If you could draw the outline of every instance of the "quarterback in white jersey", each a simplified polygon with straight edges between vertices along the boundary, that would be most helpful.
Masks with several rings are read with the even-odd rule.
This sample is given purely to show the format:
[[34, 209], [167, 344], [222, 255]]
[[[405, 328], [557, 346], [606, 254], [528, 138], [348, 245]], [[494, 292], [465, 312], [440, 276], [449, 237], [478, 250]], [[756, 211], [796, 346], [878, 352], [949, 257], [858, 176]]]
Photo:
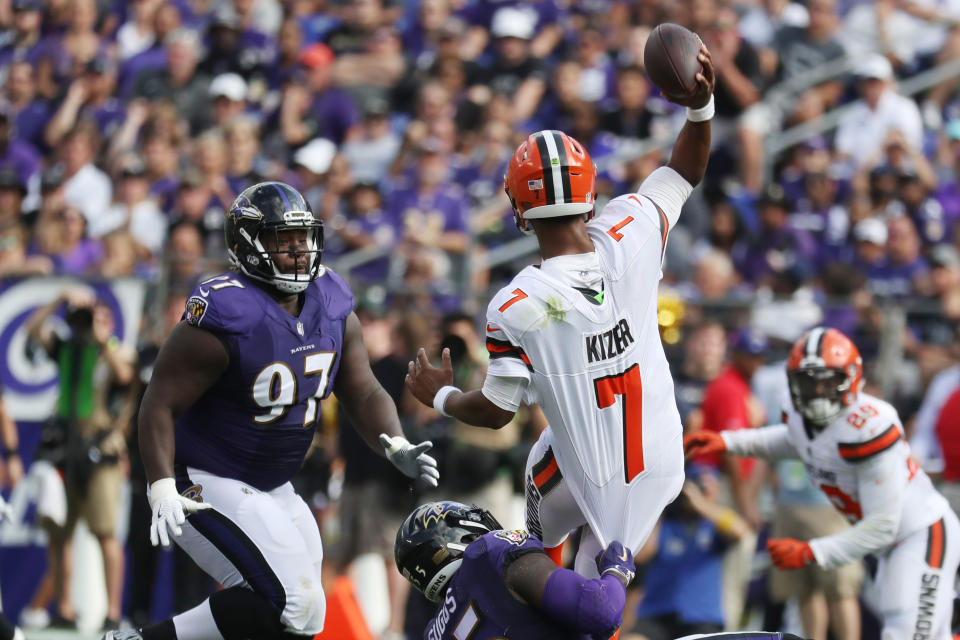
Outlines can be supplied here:
[[853, 526], [843, 532], [807, 541], [777, 539], [767, 542], [772, 561], [781, 569], [793, 569], [815, 562], [827, 570], [873, 555], [878, 562], [874, 580], [876, 605], [883, 618], [882, 640], [905, 638], [944, 640], [951, 638], [954, 576], [960, 563], [960, 521], [912, 457], [896, 410], [883, 400], [862, 392], [862, 363], [857, 347], [836, 329], [815, 328], [793, 345], [787, 366], [790, 391], [782, 416], [783, 424], [739, 431], [701, 432], [686, 437], [685, 446], [688, 454], [727, 452], [770, 459], [801, 458], [811, 478]]
[[[682, 427], [675, 402], [672, 380], [658, 332], [657, 293], [663, 251], [669, 229], [677, 222], [682, 205], [705, 172], [709, 150], [713, 71], [708, 51], [701, 48], [697, 95], [681, 102], [693, 108], [675, 144], [669, 164], [654, 171], [636, 192], [617, 197], [594, 216], [596, 170], [584, 145], [560, 131], [545, 130], [532, 134], [513, 152], [504, 181], [520, 230], [538, 236], [542, 264], [525, 268], [492, 299], [487, 312], [486, 343], [492, 360], [482, 389], [467, 393], [448, 385], [453, 378], [446, 353], [442, 370], [431, 367], [423, 350], [411, 364], [407, 382], [417, 399], [469, 424], [498, 428], [511, 419], [522, 402], [538, 401], [551, 425], [533, 452], [528, 467], [528, 522], [549, 546], [558, 543], [575, 527], [585, 525], [576, 570], [596, 574], [594, 556], [615, 539], [635, 551], [643, 545], [664, 507], [676, 497], [683, 483]], [[557, 517], [547, 518], [540, 497], [554, 490], [559, 497]]]

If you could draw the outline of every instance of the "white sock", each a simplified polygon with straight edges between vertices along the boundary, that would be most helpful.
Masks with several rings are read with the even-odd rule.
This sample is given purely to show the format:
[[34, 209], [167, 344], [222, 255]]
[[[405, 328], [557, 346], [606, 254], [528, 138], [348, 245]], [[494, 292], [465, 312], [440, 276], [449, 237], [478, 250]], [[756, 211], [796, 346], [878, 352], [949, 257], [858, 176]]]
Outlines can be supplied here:
[[173, 622], [178, 640], [225, 640], [218, 628], [210, 607], [209, 598], [197, 606], [174, 617]]

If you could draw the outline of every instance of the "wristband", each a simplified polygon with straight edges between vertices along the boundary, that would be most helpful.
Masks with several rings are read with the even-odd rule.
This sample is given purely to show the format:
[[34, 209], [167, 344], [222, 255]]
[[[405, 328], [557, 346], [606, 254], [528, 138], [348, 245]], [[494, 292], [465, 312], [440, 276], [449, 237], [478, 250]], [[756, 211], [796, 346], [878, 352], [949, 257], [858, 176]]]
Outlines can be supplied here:
[[19, 452], [17, 447], [12, 448], [3, 448], [3, 454], [6, 459], [13, 457], [19, 457]]
[[708, 103], [704, 106], [697, 109], [687, 108], [687, 119], [692, 122], [702, 122], [707, 121], [713, 118], [715, 112], [713, 95], [711, 95]]
[[447, 385], [442, 387], [435, 395], [433, 401], [433, 407], [438, 413], [446, 417], [453, 417], [445, 411], [444, 406], [449, 396], [455, 392], [462, 392], [458, 387]]

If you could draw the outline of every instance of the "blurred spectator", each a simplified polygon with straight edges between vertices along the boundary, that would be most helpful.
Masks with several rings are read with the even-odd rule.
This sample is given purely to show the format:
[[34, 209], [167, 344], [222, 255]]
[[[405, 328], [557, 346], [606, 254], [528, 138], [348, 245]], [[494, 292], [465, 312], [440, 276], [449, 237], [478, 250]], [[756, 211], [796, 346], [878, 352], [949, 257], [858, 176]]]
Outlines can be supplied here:
[[942, 454], [943, 463], [941, 491], [955, 511], [960, 511], [960, 387], [956, 387], [944, 401], [936, 417], [935, 430]]
[[843, 205], [837, 202], [837, 195], [840, 185], [828, 171], [820, 171], [808, 171], [803, 174], [803, 194], [790, 218], [791, 224], [796, 228], [810, 233], [818, 244], [817, 260], [821, 265], [840, 259], [848, 245], [850, 232], [850, 222], [847, 210]]
[[209, 188], [212, 197], [211, 206], [216, 206], [225, 211], [232, 202], [235, 194], [227, 180], [226, 175], [228, 159], [228, 151], [226, 141], [222, 132], [218, 129], [209, 129], [195, 138], [194, 153], [193, 157], [195, 170], [199, 172], [204, 184]]
[[50, 236], [36, 246], [40, 253], [52, 259], [55, 272], [63, 275], [80, 276], [92, 274], [102, 259], [102, 248], [99, 242], [87, 235], [87, 219], [80, 210], [67, 204], [61, 211], [52, 214], [49, 220], [42, 216], [38, 221], [38, 226], [49, 226]]
[[346, 7], [342, 17], [342, 23], [326, 34], [325, 41], [335, 55], [339, 56], [346, 53], [362, 53], [377, 28], [388, 22], [388, 16], [384, 13], [383, 0], [353, 0]]
[[[939, 432], [937, 425], [944, 405], [954, 392], [960, 390], [960, 332], [955, 332], [952, 347], [952, 365], [942, 370], [932, 379], [927, 387], [922, 403], [915, 416], [912, 431], [909, 440], [912, 452], [923, 468], [929, 473], [941, 473], [944, 468], [944, 454], [942, 450]], [[948, 490], [945, 484], [941, 489], [951, 502], [951, 506], [956, 510], [960, 509], [960, 486]], [[952, 446], [956, 440], [945, 432]]]
[[[223, 246], [223, 211], [217, 205], [210, 188], [194, 169], [182, 173], [174, 202], [174, 206], [168, 216], [173, 226], [184, 222], [189, 223], [200, 235], [200, 251], [201, 258], [205, 250], [214, 255], [216, 250]], [[168, 243], [173, 243], [172, 229]]]
[[168, 279], [172, 288], [185, 289], [192, 289], [199, 280], [204, 271], [204, 241], [203, 237], [195, 224], [186, 221], [179, 223], [171, 229], [167, 246], [167, 262], [169, 270]]
[[9, 37], [0, 49], [0, 66], [5, 67], [14, 62], [23, 62], [35, 67], [44, 59], [49, 43], [41, 39], [43, 16], [43, 0], [12, 0], [9, 5], [12, 16], [11, 24], [7, 25], [9, 29]]
[[390, 166], [398, 152], [401, 140], [391, 128], [389, 117], [390, 113], [390, 105], [383, 97], [371, 96], [363, 103], [363, 118], [352, 130], [350, 140], [343, 145], [341, 152], [350, 165], [352, 173], [358, 181], [380, 183], [386, 176]]
[[881, 297], [896, 298], [904, 298], [913, 295], [925, 295], [930, 292], [929, 265], [920, 253], [920, 240], [913, 222], [908, 217], [903, 216], [890, 220], [888, 226], [887, 257], [882, 261], [867, 269], [868, 287], [873, 293]]
[[953, 230], [956, 224], [956, 219], [948, 219], [943, 207], [938, 200], [933, 197], [930, 189], [920, 178], [916, 171], [908, 170], [899, 175], [899, 199], [903, 207], [903, 213], [911, 219], [919, 232], [922, 243], [926, 246], [932, 246], [946, 241], [953, 236]]
[[224, 127], [225, 141], [230, 151], [227, 155], [227, 181], [232, 191], [238, 193], [250, 186], [263, 180], [264, 160], [259, 156], [260, 149], [259, 126], [254, 118], [247, 116], [237, 116], [227, 122]]
[[356, 106], [348, 94], [332, 84], [334, 53], [326, 44], [318, 43], [307, 46], [301, 53], [299, 58], [306, 74], [303, 80], [296, 78], [284, 88], [279, 117], [279, 122], [284, 141], [289, 145], [296, 147], [315, 137], [329, 138], [338, 144], [343, 142], [349, 130], [359, 119]]
[[207, 47], [206, 54], [199, 66], [200, 71], [206, 75], [214, 77], [226, 73], [235, 73], [249, 80], [262, 75], [267, 65], [273, 60], [273, 44], [270, 38], [247, 25], [243, 25], [232, 3], [226, 2], [218, 5], [213, 11], [207, 30]]
[[729, 145], [735, 140], [734, 147], [738, 150], [739, 178], [744, 187], [756, 194], [762, 187], [763, 136], [769, 129], [769, 114], [759, 107], [753, 107], [760, 99], [763, 82], [759, 57], [752, 45], [741, 37], [737, 27], [738, 19], [733, 9], [721, 8], [716, 11], [705, 37], [713, 59], [716, 76], [715, 100], [716, 116], [713, 123], [712, 140], [715, 149], [718, 145]]
[[0, 105], [0, 169], [10, 169], [15, 170], [23, 184], [28, 185], [33, 177], [38, 173], [41, 167], [40, 155], [34, 147], [26, 141], [17, 138], [13, 136], [14, 116], [5, 105]]
[[[701, 408], [703, 416], [703, 428], [711, 431], [734, 430], [756, 427], [764, 424], [764, 413], [751, 392], [750, 383], [753, 375], [764, 362], [764, 357], [769, 347], [766, 337], [758, 331], [749, 329], [739, 329], [730, 335], [728, 343], [729, 355], [728, 365], [706, 387]], [[725, 470], [730, 488], [730, 495], [739, 512], [745, 516], [752, 525], [758, 526], [761, 522], [753, 496], [748, 495], [747, 481], [753, 468], [750, 460], [736, 460], [731, 455], [724, 461], [716, 457], [706, 458], [697, 462]]]
[[247, 85], [242, 76], [232, 72], [215, 76], [210, 84], [209, 95], [212, 102], [211, 110], [213, 126], [223, 127], [232, 119], [243, 113], [246, 106]]
[[636, 66], [621, 67], [616, 76], [616, 99], [615, 106], [606, 110], [600, 118], [600, 128], [620, 136], [636, 138], [646, 138], [652, 136], [651, 123], [655, 113], [645, 107], [650, 93], [650, 84], [642, 67]]
[[507, 6], [497, 10], [493, 17], [490, 33], [494, 39], [495, 55], [490, 67], [477, 69], [476, 77], [470, 79], [470, 84], [488, 87], [491, 92], [509, 97], [511, 102], [510, 112], [514, 122], [524, 122], [533, 115], [546, 89], [547, 72], [542, 62], [533, 56], [531, 42], [535, 32], [536, 15], [519, 8]]
[[277, 41], [277, 51], [272, 63], [265, 74], [269, 89], [274, 90], [280, 89], [293, 79], [295, 75], [300, 69], [299, 57], [304, 41], [304, 37], [301, 22], [293, 16], [288, 16], [281, 24]]
[[367, 40], [366, 47], [362, 52], [342, 54], [338, 56], [333, 69], [334, 82], [361, 98], [387, 95], [401, 81], [407, 70], [407, 61], [403, 54], [402, 42], [399, 32], [392, 26], [385, 25], [376, 28]]
[[201, 48], [199, 37], [195, 32], [183, 28], [168, 35], [164, 42], [167, 55], [167, 64], [159, 68], [149, 68], [140, 72], [135, 78], [131, 92], [132, 96], [143, 98], [150, 101], [169, 100], [175, 105], [179, 117], [188, 123], [190, 132], [194, 134], [208, 126], [210, 116], [209, 109], [208, 89], [210, 84], [209, 78], [197, 69]]
[[183, 25], [179, 7], [173, 3], [164, 3], [160, 2], [153, 10], [152, 37], [152, 42], [150, 46], [126, 59], [121, 57], [120, 61], [119, 76], [120, 85], [119, 94], [124, 97], [129, 97], [134, 81], [139, 74], [147, 70], [155, 70], [163, 68], [167, 64], [166, 41], [168, 36], [179, 29]]
[[14, 129], [16, 138], [25, 141], [37, 149], [45, 149], [44, 130], [52, 114], [51, 106], [47, 101], [37, 96], [35, 70], [34, 66], [26, 62], [14, 62], [8, 68], [6, 82], [4, 88], [4, 96], [9, 104], [9, 109], [14, 120]]
[[846, 51], [851, 57], [863, 58], [873, 54], [888, 56], [898, 68], [908, 68], [915, 62], [918, 30], [918, 22], [901, 8], [906, 4], [893, 0], [875, 0], [871, 2], [856, 4], [845, 17], [842, 29]]
[[432, 138], [421, 144], [418, 168], [412, 186], [395, 190], [390, 197], [390, 214], [400, 221], [402, 228], [402, 252], [408, 263], [408, 276], [417, 281], [431, 282], [438, 278], [448, 278], [452, 267], [448, 254], [464, 254], [468, 244], [466, 206], [462, 191], [459, 187], [447, 184], [450, 171], [449, 156], [443, 152], [441, 144]]
[[[795, 77], [844, 57], [845, 53], [843, 47], [835, 36], [837, 24], [837, 18], [835, 0], [811, 0], [807, 5], [809, 18], [805, 27], [793, 26], [787, 22], [774, 36], [774, 46], [778, 62], [777, 79], [784, 80]], [[842, 89], [841, 83], [835, 80], [827, 80], [805, 93], [798, 102], [811, 101], [822, 110], [824, 105], [832, 105], [838, 100]]]
[[65, 169], [64, 192], [66, 203], [79, 209], [85, 216], [89, 224], [96, 225], [97, 218], [103, 216], [109, 205], [112, 198], [112, 184], [108, 176], [95, 165], [93, 161], [99, 145], [100, 139], [93, 124], [89, 122], [81, 122], [68, 133], [59, 149], [60, 157]]
[[44, 137], [49, 148], [56, 148], [68, 133], [80, 122], [87, 121], [94, 123], [101, 138], [109, 138], [117, 129], [125, 118], [123, 106], [114, 96], [116, 85], [116, 65], [104, 55], [98, 55], [86, 64], [83, 73], [71, 83], [65, 98], [47, 126]]
[[[470, 25], [463, 48], [463, 55], [470, 60], [477, 58], [484, 50], [491, 36], [495, 39], [501, 37], [498, 33], [502, 25], [510, 23], [523, 24], [523, 33], [530, 32], [526, 39], [531, 40], [531, 52], [533, 56], [543, 59], [551, 55], [562, 41], [564, 35], [563, 26], [564, 11], [556, 0], [539, 0], [532, 2], [512, 2], [508, 3], [488, 0], [483, 0], [464, 7], [460, 12]], [[501, 9], [512, 9], [508, 12], [501, 13]]]
[[315, 213], [321, 212], [326, 192], [325, 179], [337, 154], [337, 147], [329, 140], [321, 138], [316, 138], [298, 149], [293, 155], [293, 167], [298, 188], [313, 208]]
[[843, 117], [839, 125], [836, 136], [836, 151], [842, 156], [848, 157], [859, 167], [876, 160], [890, 131], [896, 129], [902, 131], [906, 145], [919, 150], [922, 144], [922, 125], [918, 106], [910, 99], [899, 95], [894, 88], [894, 76], [890, 61], [878, 54], [873, 54], [864, 59], [857, 67], [858, 88], [863, 100]]
[[119, 228], [100, 238], [103, 255], [97, 269], [98, 275], [104, 278], [117, 278], [132, 277], [136, 275], [145, 276], [152, 275], [145, 270], [138, 271], [138, 246], [130, 232], [123, 228]]
[[704, 418], [701, 409], [707, 384], [720, 374], [724, 361], [726, 342], [726, 334], [721, 324], [711, 321], [707, 321], [690, 330], [683, 344], [683, 357], [678, 367], [674, 367], [674, 388], [678, 409], [686, 432], [694, 432], [704, 427]]
[[100, 237], [119, 229], [127, 230], [136, 245], [136, 262], [147, 261], [160, 254], [166, 233], [167, 220], [149, 193], [150, 186], [146, 173], [146, 168], [141, 160], [135, 156], [128, 156], [119, 162], [118, 175], [118, 185], [115, 202], [99, 217], [90, 226], [90, 236]]
[[50, 275], [53, 271], [53, 263], [48, 257], [39, 255], [28, 255], [28, 234], [25, 228], [20, 223], [12, 223], [8, 224], [0, 224], [0, 280], [11, 278], [38, 275]]
[[[132, 407], [129, 402], [117, 413], [112, 411], [108, 396], [112, 388], [128, 389], [134, 378], [133, 355], [115, 338], [113, 314], [109, 307], [97, 301], [90, 290], [72, 289], [36, 311], [29, 317], [26, 327], [29, 340], [41, 346], [60, 369], [71, 373], [58, 378], [59, 400], [54, 420], [61, 432], [67, 450], [63, 469], [67, 491], [67, 520], [62, 530], [54, 532], [61, 545], [70, 538], [77, 519], [82, 518], [99, 543], [103, 559], [107, 598], [107, 617], [103, 624], [104, 630], [117, 630], [120, 624], [124, 568], [123, 549], [117, 537], [118, 508], [123, 480], [120, 458], [124, 455], [125, 433], [132, 415]], [[66, 338], [59, 337], [46, 322], [64, 304], [70, 335]], [[94, 376], [104, 376], [101, 383], [94, 383]]]
[[23, 220], [23, 201], [27, 191], [26, 187], [16, 172], [10, 169], [0, 169], [0, 227], [6, 227], [16, 224], [20, 224]]
[[788, 206], [783, 189], [776, 185], [771, 185], [758, 200], [757, 204], [760, 226], [759, 234], [753, 238], [742, 257], [738, 261], [737, 268], [744, 279], [754, 284], [769, 282], [774, 274], [793, 268], [809, 269], [816, 257], [817, 249], [816, 244], [809, 233], [793, 225], [788, 214]]
[[156, 12], [161, 3], [157, 0], [132, 0], [128, 6], [127, 21], [119, 27], [116, 35], [118, 56], [122, 60], [126, 60], [150, 48], [155, 42], [154, 20]]
[[645, 545], [634, 557], [638, 563], [649, 562], [644, 581], [644, 593], [636, 613], [637, 619], [631, 633], [622, 636], [624, 640], [668, 640], [681, 636], [722, 631], [725, 626], [721, 572], [723, 553], [729, 545], [751, 535], [749, 526], [737, 513], [718, 504], [718, 482], [713, 470], [692, 466], [687, 468], [687, 477], [680, 496], [668, 507]]
[[[347, 194], [344, 212], [346, 216], [346, 223], [337, 231], [348, 250], [373, 247], [389, 250], [396, 245], [400, 235], [400, 229], [396, 219], [387, 213], [384, 208], [382, 195], [376, 184], [362, 181], [358, 181]], [[362, 282], [370, 285], [386, 281], [390, 262], [390, 252], [385, 257], [371, 261], [354, 269], [352, 274]]]
[[603, 33], [597, 29], [588, 27], [580, 32], [576, 45], [576, 57], [582, 68], [579, 96], [581, 100], [595, 103], [611, 98], [614, 92], [616, 73], [616, 69], [607, 52], [607, 43]]
[[163, 206], [164, 210], [169, 211], [179, 182], [179, 160], [177, 150], [173, 140], [169, 136], [156, 132], [150, 132], [145, 135], [142, 145], [142, 153], [150, 186], [149, 191]]

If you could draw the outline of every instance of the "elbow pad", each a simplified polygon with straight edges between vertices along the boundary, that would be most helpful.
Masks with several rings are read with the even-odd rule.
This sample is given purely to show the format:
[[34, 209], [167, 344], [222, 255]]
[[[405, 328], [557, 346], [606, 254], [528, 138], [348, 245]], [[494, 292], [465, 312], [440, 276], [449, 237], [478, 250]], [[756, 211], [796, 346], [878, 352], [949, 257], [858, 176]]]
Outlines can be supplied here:
[[608, 575], [598, 579], [587, 579], [575, 572], [564, 569], [558, 569], [551, 574], [546, 583], [542, 600], [542, 608], [549, 617], [563, 625], [572, 627], [581, 633], [594, 634], [613, 633], [621, 624], [626, 595], [626, 590], [623, 584], [616, 576]]

